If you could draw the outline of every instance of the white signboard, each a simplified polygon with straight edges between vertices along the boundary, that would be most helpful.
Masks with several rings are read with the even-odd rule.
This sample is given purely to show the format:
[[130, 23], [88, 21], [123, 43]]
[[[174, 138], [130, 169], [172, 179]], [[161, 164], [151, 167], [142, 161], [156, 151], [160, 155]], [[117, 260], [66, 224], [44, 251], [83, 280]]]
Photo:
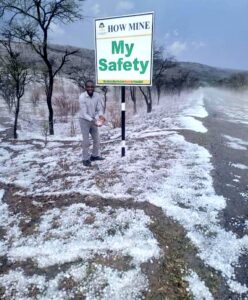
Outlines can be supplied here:
[[152, 85], [152, 56], [153, 38], [154, 16], [153, 12], [140, 14], [100, 19], [95, 19], [95, 51], [96, 55], [95, 59], [96, 63], [96, 85], [117, 85], [121, 86], [128, 85], [148, 86]]

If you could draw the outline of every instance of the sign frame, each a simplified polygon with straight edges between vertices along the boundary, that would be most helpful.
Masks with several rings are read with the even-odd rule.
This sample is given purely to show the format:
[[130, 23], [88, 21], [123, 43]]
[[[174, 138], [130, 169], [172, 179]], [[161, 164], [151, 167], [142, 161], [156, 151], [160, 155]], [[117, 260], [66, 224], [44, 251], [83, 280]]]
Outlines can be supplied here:
[[[152, 11], [150, 12], [145, 12], [141, 13], [124, 15], [118, 16], [114, 16], [103, 18], [95, 18], [94, 21], [94, 35], [95, 61], [95, 81], [97, 86], [148, 86], [152, 87], [153, 73], [153, 58], [154, 28], [154, 12]], [[97, 61], [98, 63], [97, 43], [96, 22], [99, 21], [109, 20], [113, 19], [124, 18], [139, 16], [143, 16], [145, 15], [152, 15], [152, 22], [151, 39], [151, 43], [150, 48], [151, 46], [150, 54], [151, 52], [150, 61], [150, 77], [149, 84], [145, 83], [129, 83], [128, 81], [126, 84], [124, 79], [123, 82], [119, 83], [99, 83], [98, 74]], [[123, 38], [125, 41], [125, 36]]]

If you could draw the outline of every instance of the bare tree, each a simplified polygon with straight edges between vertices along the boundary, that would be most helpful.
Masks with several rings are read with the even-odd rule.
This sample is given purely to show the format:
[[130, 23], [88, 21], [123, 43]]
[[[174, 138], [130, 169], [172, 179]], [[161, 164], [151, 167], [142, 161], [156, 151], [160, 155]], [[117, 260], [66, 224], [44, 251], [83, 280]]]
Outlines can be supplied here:
[[182, 90], [185, 90], [195, 88], [199, 86], [199, 81], [190, 71], [181, 69], [166, 81], [167, 87], [172, 93], [176, 93], [179, 95], [181, 94]]
[[189, 72], [186, 82], [185, 87], [187, 89], [191, 89], [198, 88], [200, 85], [200, 81], [198, 77], [194, 74], [191, 72]]
[[177, 64], [174, 58], [175, 57], [169, 56], [165, 58], [164, 57], [164, 51], [163, 47], [155, 47], [153, 55], [153, 83], [156, 89], [157, 93], [157, 102], [158, 104], [160, 99], [162, 88], [165, 83], [164, 77], [164, 73], [169, 69], [175, 67]]
[[106, 86], [100, 86], [100, 90], [102, 91], [104, 98], [103, 108], [103, 112], [105, 113], [107, 105], [107, 94], [109, 90], [110, 89]]
[[237, 89], [244, 89], [248, 87], [248, 74], [244, 72], [241, 72], [234, 74], [229, 77], [227, 81], [228, 81], [228, 85], [232, 88]]
[[[6, 69], [3, 65], [1, 70], [0, 68], [0, 94], [2, 98], [3, 98], [7, 105], [10, 113], [14, 107], [15, 103], [15, 91], [14, 84], [13, 80], [11, 80], [10, 76], [7, 71], [6, 73]], [[1, 61], [3, 61], [3, 59], [1, 56]]]
[[[155, 86], [157, 93], [158, 104], [161, 94], [162, 87], [165, 83], [164, 78], [165, 71], [176, 66], [176, 62], [174, 58], [169, 56], [166, 58], [164, 58], [164, 51], [163, 47], [158, 47], [155, 45], [153, 53], [153, 85]], [[140, 90], [143, 96], [147, 106], [147, 111], [149, 114], [152, 110], [153, 99], [152, 98], [152, 92], [151, 87], [147, 86], [149, 87], [139, 87]]]
[[50, 56], [48, 46], [48, 39], [52, 23], [53, 24], [72, 22], [82, 17], [80, 13], [80, 3], [85, 0], [0, 0], [0, 15], [6, 14], [5, 15], [8, 20], [8, 24], [11, 29], [13, 36], [21, 40], [32, 47], [32, 48], [41, 58], [46, 68], [47, 73], [46, 76], [46, 96], [49, 113], [49, 133], [54, 135], [52, 98], [53, 93], [54, 79], [67, 61], [69, 56], [75, 53], [77, 51], [70, 51], [66, 50], [61, 57], [59, 63], [55, 65], [54, 58]]
[[[24, 61], [21, 56], [21, 47], [13, 47], [12, 38], [11, 34], [9, 32], [5, 34], [5, 40], [1, 40], [0, 43], [3, 45], [7, 52], [7, 56], [1, 57], [2, 65], [3, 65], [2, 69], [1, 76], [4, 80], [5, 85], [1, 85], [2, 95], [7, 95], [9, 98], [9, 87], [12, 87], [15, 95], [15, 96], [12, 100], [15, 108], [14, 131], [14, 138], [17, 139], [17, 133], [18, 119], [20, 107], [20, 102], [25, 92], [25, 88], [29, 81], [28, 72], [28, 66]], [[15, 50], [19, 48], [19, 51]], [[13, 97], [13, 95], [10, 96]], [[9, 99], [6, 100], [9, 101]]]
[[133, 103], [133, 113], [136, 114], [137, 114], [137, 101], [136, 92], [137, 90], [135, 86], [130, 86], [129, 89], [130, 89], [130, 93], [131, 99]]
[[77, 86], [83, 90], [84, 90], [86, 81], [90, 79], [93, 80], [94, 80], [95, 74], [95, 69], [94, 64], [85, 64], [83, 60], [81, 58], [81, 62], [78, 64], [73, 64], [70, 68], [69, 72], [66, 73], [66, 74]]
[[148, 86], [143, 87], [139, 86], [139, 88], [143, 96], [147, 106], [147, 113], [151, 113], [152, 111], [152, 99], [151, 88], [152, 87]]
[[175, 76], [171, 78], [172, 84], [174, 91], [175, 92], [179, 95], [180, 95], [186, 82], [190, 72], [186, 71], [179, 70], [178, 74]]

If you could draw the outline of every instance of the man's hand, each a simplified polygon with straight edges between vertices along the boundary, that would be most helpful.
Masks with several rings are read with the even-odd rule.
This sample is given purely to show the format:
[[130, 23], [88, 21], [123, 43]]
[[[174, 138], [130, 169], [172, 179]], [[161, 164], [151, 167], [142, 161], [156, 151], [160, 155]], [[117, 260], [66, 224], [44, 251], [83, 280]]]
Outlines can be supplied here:
[[95, 125], [99, 127], [100, 127], [105, 123], [106, 119], [103, 115], [100, 115], [98, 120], [96, 120]]

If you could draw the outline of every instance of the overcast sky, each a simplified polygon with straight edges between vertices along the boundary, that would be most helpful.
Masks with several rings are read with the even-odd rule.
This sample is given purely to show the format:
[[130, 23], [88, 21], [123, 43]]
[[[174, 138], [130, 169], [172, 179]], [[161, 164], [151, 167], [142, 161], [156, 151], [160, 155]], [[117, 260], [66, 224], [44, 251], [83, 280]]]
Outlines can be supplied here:
[[112, 0], [86, 0], [82, 6], [84, 16], [84, 20], [74, 24], [63, 26], [53, 25], [52, 42], [55, 43], [73, 45], [85, 48], [94, 49], [94, 18], [114, 16], [144, 12], [154, 11], [155, 15], [155, 37], [156, 43], [163, 46], [180, 61], [188, 61], [201, 63], [219, 67], [248, 70], [248, 0], [135, 0], [120, 1]]

